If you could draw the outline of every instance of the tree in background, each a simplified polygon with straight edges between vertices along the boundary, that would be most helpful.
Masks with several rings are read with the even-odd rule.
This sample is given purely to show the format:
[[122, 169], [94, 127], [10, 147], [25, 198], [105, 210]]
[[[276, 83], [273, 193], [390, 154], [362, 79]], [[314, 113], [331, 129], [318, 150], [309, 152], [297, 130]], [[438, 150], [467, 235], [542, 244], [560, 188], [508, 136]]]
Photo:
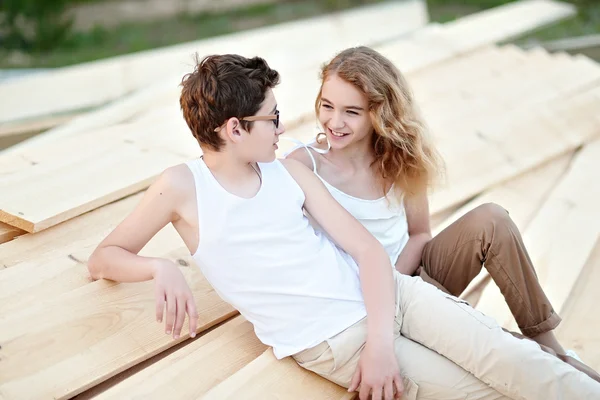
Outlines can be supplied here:
[[0, 0], [0, 46], [6, 49], [19, 49], [29, 51], [46, 51], [58, 45], [67, 38], [71, 30], [72, 20], [65, 16], [64, 12], [69, 0]]

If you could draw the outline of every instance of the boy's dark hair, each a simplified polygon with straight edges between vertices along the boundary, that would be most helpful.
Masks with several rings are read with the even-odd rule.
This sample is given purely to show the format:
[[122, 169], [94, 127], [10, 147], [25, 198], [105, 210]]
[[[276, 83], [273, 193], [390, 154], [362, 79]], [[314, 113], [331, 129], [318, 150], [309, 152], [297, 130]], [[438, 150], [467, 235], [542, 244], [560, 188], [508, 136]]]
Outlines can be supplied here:
[[[216, 55], [207, 56], [200, 61], [196, 53], [196, 65], [194, 71], [184, 76], [181, 84], [182, 88], [180, 103], [184, 118], [192, 133], [200, 145], [205, 145], [218, 152], [225, 143], [214, 130], [222, 125], [227, 119], [234, 117], [241, 118], [254, 115], [258, 112], [264, 100], [267, 89], [275, 87], [280, 81], [279, 72], [270, 68], [265, 60], [259, 57], [249, 58], [234, 54]], [[252, 128], [252, 121], [241, 121], [243, 129], [248, 130]]]

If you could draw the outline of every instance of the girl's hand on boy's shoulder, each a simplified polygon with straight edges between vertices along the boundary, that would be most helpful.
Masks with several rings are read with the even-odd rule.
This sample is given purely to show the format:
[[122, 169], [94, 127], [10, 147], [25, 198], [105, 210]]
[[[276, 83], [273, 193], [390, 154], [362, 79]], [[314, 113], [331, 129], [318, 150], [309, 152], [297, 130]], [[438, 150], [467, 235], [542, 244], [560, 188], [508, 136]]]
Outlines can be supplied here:
[[161, 260], [156, 267], [154, 272], [156, 303], [156, 316], [158, 323], [162, 322], [165, 309], [166, 313], [165, 330], [166, 334], [173, 334], [173, 339], [178, 339], [184, 324], [186, 312], [188, 314], [189, 320], [189, 331], [191, 337], [195, 337], [198, 318], [196, 307], [192, 292], [178, 266], [173, 262], [169, 260]]

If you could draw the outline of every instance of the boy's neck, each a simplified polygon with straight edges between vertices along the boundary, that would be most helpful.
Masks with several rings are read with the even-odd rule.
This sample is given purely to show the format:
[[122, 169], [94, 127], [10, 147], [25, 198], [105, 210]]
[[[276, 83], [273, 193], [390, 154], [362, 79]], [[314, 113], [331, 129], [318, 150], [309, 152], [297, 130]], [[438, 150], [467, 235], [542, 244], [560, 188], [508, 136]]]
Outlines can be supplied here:
[[249, 175], [250, 176], [256, 175], [256, 170], [252, 168], [249, 162], [241, 160], [234, 154], [226, 150], [218, 152], [210, 150], [203, 150], [203, 158], [206, 165], [213, 173], [216, 176], [221, 179], [233, 184], [241, 183], [247, 183]]

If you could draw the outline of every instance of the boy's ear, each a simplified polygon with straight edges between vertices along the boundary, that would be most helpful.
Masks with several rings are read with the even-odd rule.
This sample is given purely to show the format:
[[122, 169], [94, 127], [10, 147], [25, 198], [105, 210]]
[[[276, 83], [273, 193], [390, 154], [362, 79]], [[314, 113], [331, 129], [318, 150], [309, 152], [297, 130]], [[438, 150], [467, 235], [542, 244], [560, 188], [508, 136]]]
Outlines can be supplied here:
[[242, 136], [243, 127], [241, 125], [241, 121], [234, 117], [229, 119], [226, 126], [225, 133], [230, 141], [236, 142], [240, 140]]

